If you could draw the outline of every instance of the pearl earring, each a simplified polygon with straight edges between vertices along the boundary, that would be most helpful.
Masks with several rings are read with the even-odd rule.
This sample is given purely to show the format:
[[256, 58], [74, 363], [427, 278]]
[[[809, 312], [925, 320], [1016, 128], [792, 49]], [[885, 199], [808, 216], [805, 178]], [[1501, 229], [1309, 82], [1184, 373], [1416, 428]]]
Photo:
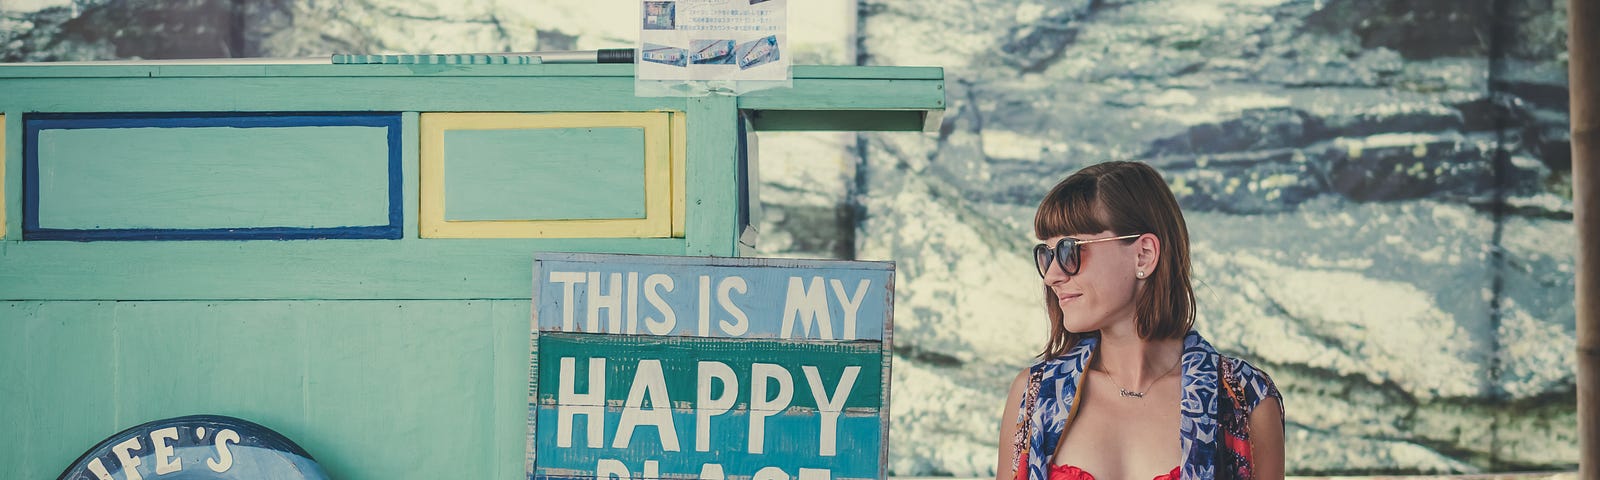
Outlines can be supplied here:
[[1137, 278], [1144, 278], [1145, 274], [1145, 272], [1141, 270], [1137, 272]]

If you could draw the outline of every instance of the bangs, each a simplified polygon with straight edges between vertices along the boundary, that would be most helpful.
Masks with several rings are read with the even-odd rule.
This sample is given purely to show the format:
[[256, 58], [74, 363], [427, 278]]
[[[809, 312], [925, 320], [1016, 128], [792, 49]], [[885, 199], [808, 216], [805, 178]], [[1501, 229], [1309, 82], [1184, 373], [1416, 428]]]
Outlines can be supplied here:
[[1102, 214], [1103, 207], [1097, 200], [1097, 181], [1094, 177], [1075, 175], [1054, 187], [1041, 202], [1034, 221], [1034, 232], [1036, 237], [1041, 240], [1057, 236], [1098, 233], [1110, 229]]

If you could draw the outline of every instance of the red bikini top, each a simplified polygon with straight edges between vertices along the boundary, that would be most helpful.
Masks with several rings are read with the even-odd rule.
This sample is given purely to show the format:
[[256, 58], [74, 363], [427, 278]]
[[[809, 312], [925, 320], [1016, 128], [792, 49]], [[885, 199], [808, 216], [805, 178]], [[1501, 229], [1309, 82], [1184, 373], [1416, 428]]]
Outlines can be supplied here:
[[[1093, 475], [1075, 466], [1069, 465], [1052, 465], [1050, 471], [1048, 480], [1096, 480]], [[1171, 471], [1165, 474], [1154, 477], [1152, 480], [1178, 480], [1181, 478], [1180, 467], [1174, 467]]]
[[[1096, 480], [1093, 475], [1075, 466], [1069, 465], [1052, 465], [1048, 474], [1048, 480]], [[1016, 480], [1027, 480], [1027, 473], [1028, 457], [1027, 452], [1022, 452], [1018, 460], [1019, 468], [1017, 473]], [[1166, 474], [1156, 476], [1151, 480], [1181, 480], [1181, 466], [1177, 466]]]

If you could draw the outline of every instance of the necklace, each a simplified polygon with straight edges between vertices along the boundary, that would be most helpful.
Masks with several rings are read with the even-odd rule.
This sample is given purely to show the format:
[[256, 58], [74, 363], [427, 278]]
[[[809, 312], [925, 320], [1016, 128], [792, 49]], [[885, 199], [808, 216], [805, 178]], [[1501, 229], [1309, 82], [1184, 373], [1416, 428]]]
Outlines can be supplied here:
[[1120, 385], [1110, 373], [1103, 368], [1097, 371], [1101, 372], [1117, 386], [1119, 390], [1119, 396], [1127, 398], [1142, 398], [1155, 383], [1173, 372], [1178, 365], [1182, 363], [1181, 355], [1179, 361], [1175, 363], [1165, 372], [1153, 380], [1145, 388], [1138, 391], [1130, 391]]

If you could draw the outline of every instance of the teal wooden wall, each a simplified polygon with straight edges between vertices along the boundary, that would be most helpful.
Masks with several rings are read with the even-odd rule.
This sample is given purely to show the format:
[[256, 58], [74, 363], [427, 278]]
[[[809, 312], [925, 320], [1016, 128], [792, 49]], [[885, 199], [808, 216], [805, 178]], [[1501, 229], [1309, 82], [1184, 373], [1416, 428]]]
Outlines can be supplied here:
[[[203, 413], [239, 416], [279, 431], [309, 450], [334, 478], [523, 478], [527, 413], [532, 252], [549, 251], [732, 256], [739, 254], [738, 137], [741, 111], [753, 129], [919, 130], [936, 122], [943, 103], [942, 70], [925, 68], [797, 67], [795, 88], [740, 97], [635, 98], [631, 68], [619, 66], [298, 65], [294, 66], [0, 66], [0, 113], [4, 113], [4, 240], [0, 242], [0, 425], [0, 478], [52, 478], [96, 442], [125, 428], [155, 419]], [[679, 112], [687, 118], [683, 234], [664, 238], [420, 238], [418, 115], [428, 112], [571, 112]], [[374, 139], [359, 130], [238, 130], [219, 137], [195, 130], [168, 132], [162, 143], [116, 130], [81, 130], [48, 138], [50, 178], [39, 180], [37, 226], [70, 229], [213, 229], [264, 227], [322, 228], [382, 224], [389, 181], [398, 188], [399, 235], [393, 239], [39, 240], [26, 234], [25, 123], [42, 114], [138, 114], [157, 112], [225, 114], [338, 112], [351, 115], [391, 113], [399, 117], [398, 168], [389, 179]], [[576, 192], [598, 199], [574, 207], [465, 204], [458, 216], [590, 216], [626, 214], [643, 197]], [[610, 157], [630, 153], [631, 137], [598, 130], [583, 151], [549, 148], [551, 162], [583, 162], [582, 152]], [[539, 189], [506, 188], [508, 205], [541, 200], [540, 190], [572, 186], [529, 170], [511, 171], [510, 179], [529, 181]], [[496, 177], [491, 166], [456, 180], [460, 189]], [[626, 183], [641, 180], [625, 169], [596, 174]], [[133, 159], [135, 164], [105, 165], [104, 158]], [[862, 126], [860, 114], [882, 121]], [[503, 149], [486, 157], [504, 163]]]

